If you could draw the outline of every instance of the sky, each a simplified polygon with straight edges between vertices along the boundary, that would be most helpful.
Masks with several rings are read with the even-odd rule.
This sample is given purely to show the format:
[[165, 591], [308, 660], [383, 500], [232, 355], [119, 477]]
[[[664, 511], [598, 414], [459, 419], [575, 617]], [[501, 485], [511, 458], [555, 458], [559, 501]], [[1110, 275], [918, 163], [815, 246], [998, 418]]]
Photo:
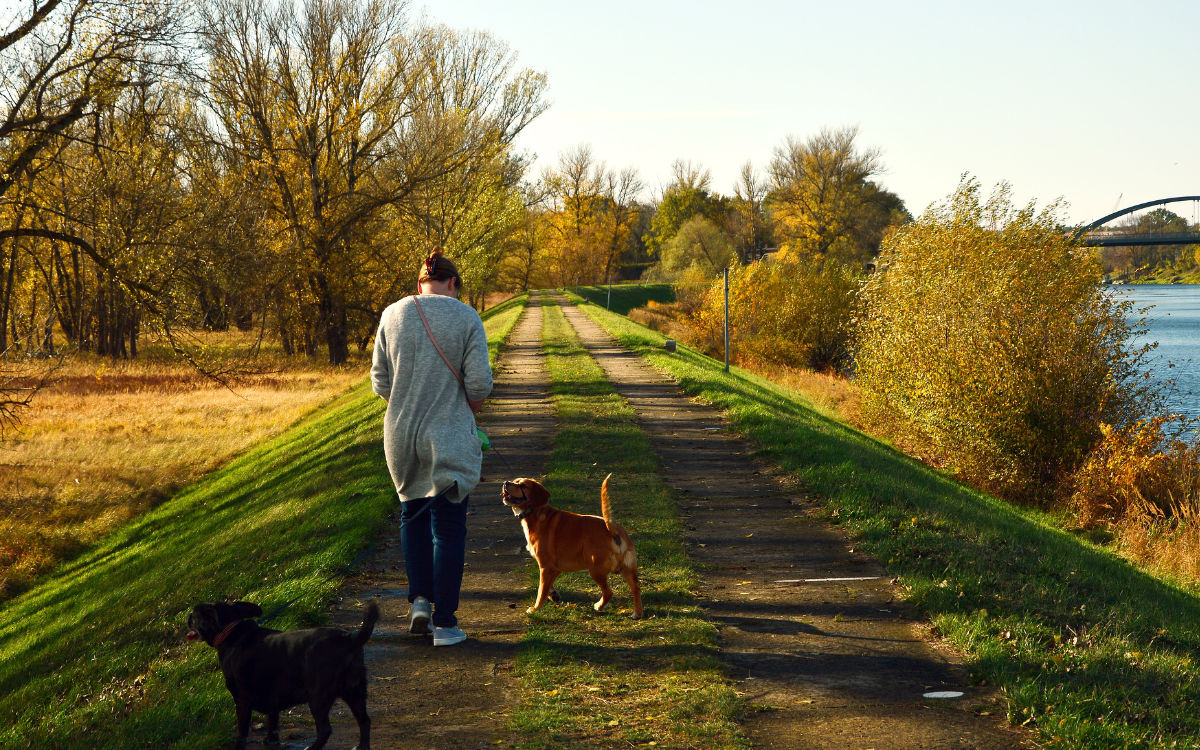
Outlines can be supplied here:
[[[414, 0], [415, 15], [456, 28], [488, 31], [516, 52], [518, 66], [547, 74], [549, 109], [521, 134], [517, 146], [536, 157], [535, 172], [555, 164], [561, 152], [585, 143], [610, 168], [635, 167], [653, 199], [670, 182], [672, 162], [686, 159], [711, 171], [714, 191], [731, 194], [740, 169], [748, 160], [764, 175], [774, 150], [791, 138], [806, 139], [824, 128], [857, 127], [860, 147], [880, 149], [884, 170], [876, 181], [901, 197], [914, 215], [951, 195], [963, 173], [970, 173], [988, 189], [1001, 180], [1011, 183], [1016, 200], [1044, 205], [1061, 197], [1070, 205], [1062, 217], [1074, 223], [1090, 222], [1119, 208], [1159, 198], [1200, 194], [1200, 3], [1194, 0], [1126, 2], [1026, 2], [840, 0], [820, 3], [797, 0], [538, 2], [534, 0]], [[1195, 203], [1167, 207], [1194, 221]]]

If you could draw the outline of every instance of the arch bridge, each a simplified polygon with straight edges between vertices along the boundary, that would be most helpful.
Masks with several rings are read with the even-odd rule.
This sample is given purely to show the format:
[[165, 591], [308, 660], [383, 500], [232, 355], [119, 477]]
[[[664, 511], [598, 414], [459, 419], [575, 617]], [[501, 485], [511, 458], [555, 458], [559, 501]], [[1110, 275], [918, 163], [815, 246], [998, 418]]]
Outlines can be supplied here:
[[1180, 232], [1138, 232], [1123, 228], [1103, 229], [1104, 225], [1116, 219], [1150, 207], [1180, 202], [1200, 202], [1200, 194], [1159, 199], [1138, 204], [1109, 214], [1075, 231], [1072, 237], [1079, 238], [1081, 245], [1098, 247], [1111, 246], [1155, 245], [1179, 245], [1200, 244], [1200, 230], [1195, 228]]

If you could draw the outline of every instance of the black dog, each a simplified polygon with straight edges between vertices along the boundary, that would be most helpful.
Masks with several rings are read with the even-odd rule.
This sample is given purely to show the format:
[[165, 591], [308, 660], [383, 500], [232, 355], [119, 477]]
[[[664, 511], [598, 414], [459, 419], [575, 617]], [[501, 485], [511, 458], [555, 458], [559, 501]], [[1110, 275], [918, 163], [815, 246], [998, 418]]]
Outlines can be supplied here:
[[259, 605], [238, 601], [231, 603], [203, 603], [195, 606], [188, 618], [189, 640], [200, 638], [216, 649], [227, 687], [235, 700], [238, 724], [237, 750], [244, 750], [250, 724], [251, 710], [267, 715], [267, 744], [278, 743], [278, 719], [280, 711], [307, 702], [315, 720], [318, 733], [317, 739], [305, 750], [322, 750], [332, 732], [328, 716], [333, 703], [339, 697], [348, 704], [359, 726], [360, 738], [356, 750], [370, 750], [370, 721], [366, 709], [366, 674], [362, 650], [379, 618], [377, 602], [367, 602], [364, 622], [355, 634], [329, 627], [283, 632], [261, 627], [251, 618], [263, 615]]

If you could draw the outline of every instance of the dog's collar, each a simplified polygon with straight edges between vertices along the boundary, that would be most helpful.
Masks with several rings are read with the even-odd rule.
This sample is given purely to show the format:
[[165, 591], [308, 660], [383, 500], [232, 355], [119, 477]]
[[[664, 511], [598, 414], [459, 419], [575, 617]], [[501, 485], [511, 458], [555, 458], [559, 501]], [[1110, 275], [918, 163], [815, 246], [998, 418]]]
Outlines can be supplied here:
[[529, 508], [516, 515], [516, 520], [523, 520], [537, 510], [537, 508]]
[[214, 647], [221, 645], [238, 625], [245, 621], [239, 618], [226, 626], [218, 635], [214, 637], [213, 642]]

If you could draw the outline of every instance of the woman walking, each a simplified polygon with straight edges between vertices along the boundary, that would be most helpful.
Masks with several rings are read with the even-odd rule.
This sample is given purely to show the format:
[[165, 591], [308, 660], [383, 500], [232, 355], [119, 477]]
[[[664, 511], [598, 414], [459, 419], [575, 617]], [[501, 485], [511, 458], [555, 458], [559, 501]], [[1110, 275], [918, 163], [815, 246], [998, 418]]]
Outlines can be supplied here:
[[423, 263], [418, 279], [418, 294], [401, 299], [384, 310], [376, 336], [371, 374], [373, 390], [388, 402], [383, 424], [386, 461], [402, 505], [401, 536], [409, 584], [410, 632], [424, 634], [432, 629], [434, 646], [451, 646], [467, 639], [456, 618], [465, 560], [466, 518], [470, 493], [479, 482], [482, 454], [473, 414], [491, 391], [493, 383], [488, 358], [486, 334], [478, 313], [457, 299], [462, 281], [454, 264], [437, 249]]

